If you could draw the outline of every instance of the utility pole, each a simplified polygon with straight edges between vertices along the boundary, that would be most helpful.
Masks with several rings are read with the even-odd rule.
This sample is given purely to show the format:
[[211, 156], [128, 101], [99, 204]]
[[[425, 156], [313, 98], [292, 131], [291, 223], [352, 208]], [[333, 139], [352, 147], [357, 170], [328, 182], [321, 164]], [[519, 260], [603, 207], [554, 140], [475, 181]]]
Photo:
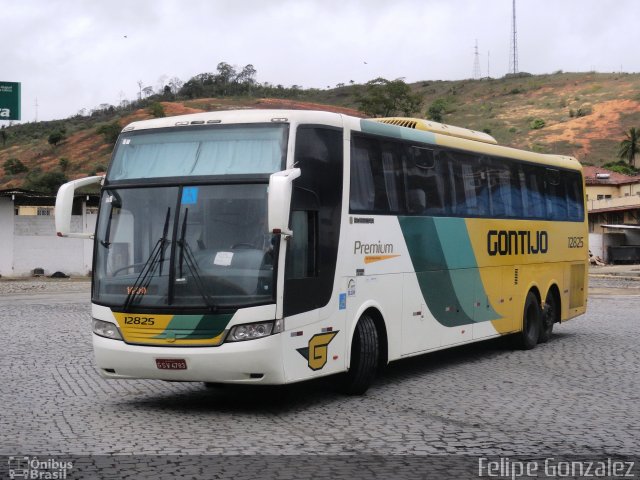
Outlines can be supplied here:
[[38, 108], [39, 106], [37, 97], [36, 97], [34, 105], [35, 107], [35, 122], [39, 121], [38, 120]]
[[490, 51], [488, 51], [487, 54], [487, 78], [490, 78]]

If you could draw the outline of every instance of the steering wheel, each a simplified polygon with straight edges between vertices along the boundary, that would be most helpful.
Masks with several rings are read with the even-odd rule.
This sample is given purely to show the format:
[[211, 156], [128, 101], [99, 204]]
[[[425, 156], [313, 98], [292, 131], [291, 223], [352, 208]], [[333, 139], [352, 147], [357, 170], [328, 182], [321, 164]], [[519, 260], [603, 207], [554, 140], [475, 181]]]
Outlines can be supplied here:
[[144, 265], [144, 263], [133, 263], [135, 264], [130, 264], [123, 267], [121, 267], [113, 271], [112, 276], [116, 276], [119, 272], [133, 268]]

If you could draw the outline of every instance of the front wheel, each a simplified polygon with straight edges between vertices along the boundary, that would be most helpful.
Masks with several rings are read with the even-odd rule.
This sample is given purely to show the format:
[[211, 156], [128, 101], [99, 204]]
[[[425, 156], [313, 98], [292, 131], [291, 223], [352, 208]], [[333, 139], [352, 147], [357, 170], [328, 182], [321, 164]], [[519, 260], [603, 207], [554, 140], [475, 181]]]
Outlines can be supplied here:
[[531, 290], [527, 295], [524, 307], [522, 331], [516, 334], [516, 344], [520, 349], [527, 350], [534, 348], [538, 342], [542, 326], [542, 311], [537, 297]]
[[364, 314], [359, 320], [355, 330], [352, 344], [350, 368], [347, 373], [343, 374], [340, 383], [341, 390], [345, 393], [352, 395], [360, 395], [366, 392], [373, 381], [377, 371], [379, 360], [379, 354], [378, 333], [373, 320], [368, 314]]

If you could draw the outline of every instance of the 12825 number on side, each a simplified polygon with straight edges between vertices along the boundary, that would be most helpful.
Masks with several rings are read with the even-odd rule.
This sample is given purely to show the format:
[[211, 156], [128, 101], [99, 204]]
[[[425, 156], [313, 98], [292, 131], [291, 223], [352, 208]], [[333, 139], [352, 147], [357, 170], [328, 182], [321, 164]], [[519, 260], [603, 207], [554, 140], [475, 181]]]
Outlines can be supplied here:
[[584, 245], [584, 237], [568, 237], [568, 248], [582, 248]]

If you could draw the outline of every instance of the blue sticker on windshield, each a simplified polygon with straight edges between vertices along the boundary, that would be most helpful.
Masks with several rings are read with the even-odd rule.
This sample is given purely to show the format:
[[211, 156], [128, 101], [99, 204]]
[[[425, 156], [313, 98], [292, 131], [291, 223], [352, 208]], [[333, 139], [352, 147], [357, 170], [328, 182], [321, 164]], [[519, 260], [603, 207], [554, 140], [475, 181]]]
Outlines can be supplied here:
[[182, 202], [181, 200], [182, 205], [192, 205], [197, 203], [198, 191], [199, 187], [184, 187], [182, 195]]

